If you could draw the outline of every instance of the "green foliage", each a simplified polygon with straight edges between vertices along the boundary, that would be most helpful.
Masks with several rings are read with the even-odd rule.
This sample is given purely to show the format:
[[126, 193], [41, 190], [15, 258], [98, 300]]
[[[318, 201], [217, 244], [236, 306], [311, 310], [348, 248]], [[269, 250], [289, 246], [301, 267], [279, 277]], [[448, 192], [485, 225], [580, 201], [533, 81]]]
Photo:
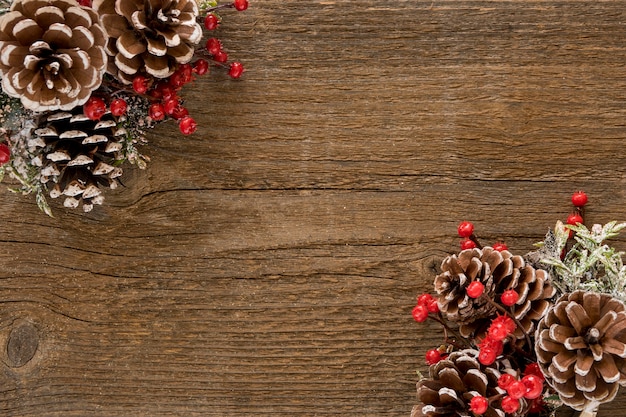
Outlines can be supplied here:
[[[618, 235], [621, 230], [626, 227], [626, 223], [618, 223], [614, 221], [603, 225], [595, 225], [590, 229], [581, 224], [574, 226], [557, 222], [554, 232], [549, 233], [542, 245], [540, 262], [550, 267], [553, 280], [553, 284], [561, 293], [572, 292], [579, 289], [589, 291], [609, 294], [621, 300], [626, 302], [626, 267], [623, 263], [622, 256], [625, 252], [620, 252], [603, 242]], [[567, 250], [569, 229], [575, 232], [574, 239], [575, 243]], [[565, 256], [561, 259], [561, 254], [565, 250]]]

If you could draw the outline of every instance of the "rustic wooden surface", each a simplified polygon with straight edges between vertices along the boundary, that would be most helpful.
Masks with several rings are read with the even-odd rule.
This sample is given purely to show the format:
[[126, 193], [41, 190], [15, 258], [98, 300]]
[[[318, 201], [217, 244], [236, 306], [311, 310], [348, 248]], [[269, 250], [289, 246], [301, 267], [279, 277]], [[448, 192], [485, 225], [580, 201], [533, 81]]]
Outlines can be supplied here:
[[[248, 70], [240, 82], [216, 73], [198, 81], [187, 94], [189, 107], [202, 126], [196, 135], [183, 139], [172, 124], [158, 127], [144, 151], [153, 158], [146, 172], [126, 168], [125, 189], [108, 193], [106, 205], [86, 215], [54, 206], [54, 220], [39, 213], [32, 199], [0, 191], [2, 219], [0, 242], [0, 415], [8, 416], [408, 416], [415, 401], [416, 370], [424, 370], [423, 353], [440, 340], [437, 326], [419, 326], [409, 317], [415, 294], [428, 289], [441, 258], [457, 248], [456, 223], [471, 219], [485, 242], [505, 239], [513, 251], [524, 253], [570, 210], [569, 194], [580, 187], [589, 193], [588, 223], [626, 219], [625, 167], [626, 121], [626, 1], [445, 1], [393, 0], [318, 1], [254, 0], [246, 13], [227, 14], [220, 33], [231, 56], [244, 62]], [[599, 417], [623, 414], [626, 399], [602, 407]]]

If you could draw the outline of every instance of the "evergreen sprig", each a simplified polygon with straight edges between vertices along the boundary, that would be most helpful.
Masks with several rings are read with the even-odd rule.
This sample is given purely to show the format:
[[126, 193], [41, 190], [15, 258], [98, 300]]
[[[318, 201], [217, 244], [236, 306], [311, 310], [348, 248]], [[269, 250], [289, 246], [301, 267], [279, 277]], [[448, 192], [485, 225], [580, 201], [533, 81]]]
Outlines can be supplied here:
[[[618, 251], [604, 242], [618, 235], [620, 231], [626, 227], [626, 223], [619, 223], [612, 221], [603, 226], [598, 224], [589, 229], [582, 224], [568, 225], [558, 222], [553, 233], [548, 235], [542, 245], [545, 250], [541, 251], [542, 256], [540, 262], [550, 267], [554, 285], [561, 293], [565, 293], [582, 290], [609, 294], [621, 300], [626, 302], [626, 267], [623, 263], [624, 252]], [[567, 237], [571, 229], [574, 233], [574, 245], [567, 249], [568, 241]], [[547, 250], [549, 245], [551, 249]]]

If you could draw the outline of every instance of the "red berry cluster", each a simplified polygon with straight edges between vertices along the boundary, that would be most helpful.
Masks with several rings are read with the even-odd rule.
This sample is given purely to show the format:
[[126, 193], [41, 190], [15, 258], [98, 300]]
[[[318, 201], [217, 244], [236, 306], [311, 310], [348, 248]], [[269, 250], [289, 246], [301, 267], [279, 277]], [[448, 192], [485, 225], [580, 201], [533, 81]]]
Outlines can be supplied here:
[[488, 399], [481, 395], [475, 395], [470, 401], [470, 410], [477, 415], [483, 415], [487, 410], [489, 405], [497, 406], [497, 401], [500, 400], [500, 407], [506, 414], [515, 414], [520, 408], [522, 398], [530, 402], [529, 412], [534, 413], [539, 413], [543, 410], [544, 406], [541, 396], [544, 390], [544, 383], [545, 379], [541, 371], [535, 372], [538, 368], [534, 362], [527, 366], [523, 377], [520, 379], [514, 375], [515, 371], [511, 370], [512, 373], [502, 373], [497, 382], [499, 388], [506, 391], [506, 395], [498, 395]]
[[[157, 79], [146, 74], [139, 74], [134, 77], [132, 84], [132, 89], [125, 92], [137, 94], [149, 100], [148, 115], [153, 121], [162, 121], [169, 117], [177, 121], [181, 132], [186, 135], [194, 133], [197, 128], [197, 124], [188, 111], [179, 95], [181, 89], [187, 84], [193, 81], [195, 76], [201, 76], [209, 73], [210, 61], [201, 57], [191, 63], [181, 64], [172, 75], [165, 79]], [[217, 29], [220, 21], [215, 11], [222, 8], [233, 8], [239, 11], [247, 10], [249, 4], [248, 0], [235, 0], [231, 3], [225, 4], [209, 8], [204, 19], [204, 27], [209, 31]], [[205, 50], [195, 51], [198, 53], [211, 56], [214, 65], [225, 67], [229, 56], [222, 48], [221, 42], [216, 38], [210, 38], [207, 42]], [[107, 105], [104, 97], [93, 95], [83, 107], [84, 114], [92, 120], [99, 120], [107, 111]], [[106, 97], [109, 101], [108, 107], [112, 115], [119, 117], [123, 116], [127, 110], [127, 104], [122, 98], [114, 97], [112, 92], [111, 97]], [[228, 67], [228, 73], [233, 78], [240, 78], [244, 71], [243, 65], [238, 62], [232, 62]], [[84, 6], [91, 7], [91, 0], [80, 0], [79, 3]], [[127, 90], [122, 86], [115, 85], [116, 89], [121, 92]], [[101, 95], [107, 95], [104, 91]]]
[[498, 315], [492, 322], [488, 330], [485, 338], [479, 343], [479, 354], [478, 361], [484, 365], [489, 365], [493, 364], [498, 356], [502, 354], [504, 347], [504, 341], [516, 328], [516, 324], [509, 316], [503, 315]]
[[437, 301], [432, 295], [427, 293], [422, 293], [417, 299], [417, 305], [413, 308], [412, 313], [413, 318], [416, 322], [421, 323], [428, 319], [429, 314], [435, 314], [439, 313], [439, 309]]

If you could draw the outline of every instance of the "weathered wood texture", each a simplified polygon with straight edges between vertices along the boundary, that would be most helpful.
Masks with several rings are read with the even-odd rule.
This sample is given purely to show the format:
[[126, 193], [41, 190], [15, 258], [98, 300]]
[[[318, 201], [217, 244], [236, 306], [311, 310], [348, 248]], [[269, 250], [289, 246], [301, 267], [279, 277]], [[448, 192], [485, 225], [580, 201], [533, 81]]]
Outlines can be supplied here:
[[[197, 81], [187, 94], [189, 108], [202, 125], [195, 136], [182, 138], [173, 124], [158, 127], [144, 151], [153, 158], [147, 171], [126, 170], [126, 189], [108, 193], [106, 205], [87, 215], [55, 207], [54, 220], [40, 214], [32, 200], [1, 191], [3, 229], [0, 239], [0, 414], [7, 416], [408, 416], [414, 401], [415, 370], [424, 370], [423, 353], [440, 340], [436, 326], [417, 326], [409, 316], [415, 294], [428, 289], [441, 258], [457, 248], [456, 223], [470, 218], [487, 243], [504, 237], [513, 251], [524, 253], [558, 220], [569, 214], [569, 193], [582, 187], [591, 196], [587, 222], [626, 220], [625, 166], [626, 120], [626, 1], [426, 1], [410, 0], [300, 1], [255, 0], [246, 13], [228, 14], [220, 31], [227, 50], [249, 68], [240, 83], [216, 73]], [[621, 415], [626, 398], [604, 407], [599, 416]]]

